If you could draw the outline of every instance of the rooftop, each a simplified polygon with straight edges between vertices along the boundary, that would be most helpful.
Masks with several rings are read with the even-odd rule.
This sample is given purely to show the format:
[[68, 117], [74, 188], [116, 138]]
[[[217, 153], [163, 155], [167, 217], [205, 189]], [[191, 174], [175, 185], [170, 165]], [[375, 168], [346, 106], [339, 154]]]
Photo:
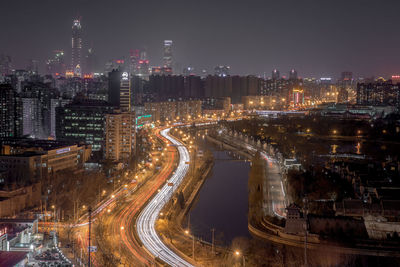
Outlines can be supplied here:
[[28, 252], [12, 251], [0, 251], [0, 266], [5, 267], [12, 267], [16, 265], [22, 261], [27, 257]]

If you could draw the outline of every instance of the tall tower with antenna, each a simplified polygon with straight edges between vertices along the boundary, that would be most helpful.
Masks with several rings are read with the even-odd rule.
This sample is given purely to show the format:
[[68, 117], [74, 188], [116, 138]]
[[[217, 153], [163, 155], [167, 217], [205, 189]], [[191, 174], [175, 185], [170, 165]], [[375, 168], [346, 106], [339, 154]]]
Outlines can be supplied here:
[[81, 57], [82, 51], [82, 29], [80, 21], [80, 18], [78, 18], [73, 20], [72, 33], [72, 43], [71, 64], [71, 69], [73, 72], [75, 76], [81, 77], [82, 73]]

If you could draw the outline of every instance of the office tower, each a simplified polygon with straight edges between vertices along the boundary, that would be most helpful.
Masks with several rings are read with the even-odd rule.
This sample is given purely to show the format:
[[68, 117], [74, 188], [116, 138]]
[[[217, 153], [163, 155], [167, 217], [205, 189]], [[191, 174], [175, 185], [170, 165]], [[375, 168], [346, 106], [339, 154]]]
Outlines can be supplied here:
[[108, 97], [108, 101], [112, 106], [120, 109], [126, 112], [129, 112], [131, 107], [131, 95], [130, 97], [131, 83], [130, 78], [128, 72], [123, 72], [119, 70], [114, 70], [109, 73], [109, 80]]
[[202, 69], [201, 72], [201, 78], [203, 79], [207, 77], [208, 73], [209, 72], [205, 69]]
[[139, 73], [139, 64], [140, 54], [138, 49], [134, 50], [131, 50], [130, 53], [130, 72], [132, 76], [138, 75]]
[[79, 19], [75, 19], [73, 22], [72, 31], [72, 52], [71, 57], [72, 55], [71, 62], [71, 70], [74, 74], [76, 76], [81, 77], [82, 73], [81, 57], [82, 45], [82, 29], [81, 24]]
[[51, 75], [54, 77], [64, 76], [66, 72], [66, 67], [64, 57], [64, 51], [62, 50], [54, 50], [51, 58], [49, 58], [46, 62], [46, 70], [47, 74]]
[[353, 78], [353, 73], [349, 71], [345, 71], [341, 73], [341, 80], [344, 81], [351, 81]]
[[135, 150], [135, 113], [126, 113], [116, 113], [106, 114], [106, 129], [105, 138], [106, 142], [105, 149], [105, 157], [110, 160], [129, 163], [132, 162], [133, 157]]
[[46, 139], [50, 136], [51, 120], [51, 100], [58, 98], [58, 92], [54, 89], [49, 87], [49, 85], [41, 82], [30, 82], [26, 83], [20, 95], [23, 107], [23, 134], [35, 138]]
[[393, 84], [399, 84], [400, 82], [400, 75], [392, 75], [391, 78]]
[[0, 84], [0, 137], [17, 137], [21, 136], [22, 132], [22, 103], [17, 93], [14, 89], [11, 84]]
[[30, 59], [28, 62], [28, 64], [26, 68], [26, 70], [30, 73], [28, 74], [34, 75], [38, 74], [38, 62], [39, 64], [38, 60]]
[[164, 40], [163, 55], [163, 66], [164, 68], [168, 68], [172, 69], [173, 65], [173, 58], [172, 47], [173, 43], [172, 40]]
[[399, 84], [394, 84], [390, 81], [385, 81], [379, 79], [374, 82], [368, 83], [357, 83], [357, 91], [356, 100], [357, 104], [368, 105], [384, 105], [399, 106], [400, 86]]
[[275, 68], [272, 72], [272, 79], [275, 80], [280, 79], [280, 72], [276, 69]]
[[225, 77], [230, 75], [230, 66], [216, 66], [214, 69], [214, 74], [217, 76], [221, 77]]
[[139, 76], [136, 75], [132, 77], [131, 90], [131, 102], [132, 106], [138, 106], [142, 105], [144, 96], [144, 92], [147, 82], [147, 81], [143, 79]]
[[139, 65], [138, 68], [139, 68], [138, 73], [139, 76], [145, 79], [148, 79], [149, 75], [149, 61], [147, 58], [147, 54], [146, 50], [142, 50], [140, 53]]
[[114, 69], [108, 75], [109, 79], [108, 90], [108, 102], [114, 107], [119, 108], [120, 104], [120, 84], [121, 86], [120, 80], [122, 72], [120, 70]]
[[131, 98], [130, 94], [131, 88], [131, 81], [128, 72], [123, 72], [120, 79], [120, 101], [119, 99], [120, 105], [120, 109], [125, 112], [130, 112], [131, 110]]
[[75, 142], [84, 142], [92, 145], [92, 149], [95, 155], [100, 158], [103, 156], [102, 150], [104, 149], [105, 141], [104, 139], [105, 135], [105, 115], [113, 112], [114, 108], [110, 106], [107, 102], [98, 100], [92, 100], [80, 98], [76, 98], [73, 102], [63, 107], [56, 107], [56, 136], [57, 140], [63, 140]]
[[97, 61], [96, 56], [94, 52], [93, 48], [89, 48], [85, 57], [85, 66], [83, 70], [86, 75], [93, 75], [93, 74], [96, 70]]
[[193, 67], [189, 66], [184, 68], [182, 74], [183, 72], [183, 76], [186, 76], [195, 75], [195, 71]]
[[298, 79], [298, 75], [296, 70], [295, 69], [291, 69], [289, 73], [289, 80], [296, 80]]
[[1, 54], [0, 57], [0, 75], [2, 75], [4, 76], [12, 74], [12, 69], [11, 62], [12, 64], [11, 57], [6, 55]]

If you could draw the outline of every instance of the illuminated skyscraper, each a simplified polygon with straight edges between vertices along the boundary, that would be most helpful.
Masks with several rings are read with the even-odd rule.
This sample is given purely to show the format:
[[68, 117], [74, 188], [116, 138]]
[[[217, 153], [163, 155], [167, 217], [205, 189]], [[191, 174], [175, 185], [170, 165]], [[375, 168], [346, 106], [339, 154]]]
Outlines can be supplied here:
[[164, 66], [162, 67], [167, 68], [172, 68], [173, 63], [172, 46], [173, 43], [172, 40], [165, 40], [164, 43], [163, 60]]
[[52, 57], [46, 61], [46, 68], [47, 74], [53, 75], [53, 77], [64, 76], [66, 71], [66, 67], [64, 61], [64, 51], [60, 50], [54, 50], [53, 53]]
[[215, 76], [216, 75], [220, 77], [225, 77], [230, 75], [230, 66], [216, 66], [214, 69]]
[[135, 50], [131, 50], [130, 53], [130, 71], [132, 75], [136, 75], [139, 74], [139, 61], [140, 57], [139, 50], [137, 49]]
[[130, 112], [131, 106], [131, 102], [130, 89], [131, 85], [129, 73], [127, 72], [123, 72], [121, 76], [120, 89], [120, 109], [125, 112]]
[[279, 70], [275, 69], [272, 71], [272, 79], [275, 80], [280, 79], [280, 74]]
[[74, 73], [74, 75], [80, 77], [82, 73], [81, 68], [81, 61], [82, 41], [82, 30], [81, 26], [80, 21], [79, 19], [75, 19], [73, 22], [72, 31], [72, 52], [71, 65], [71, 69]]
[[298, 75], [296, 70], [295, 69], [291, 69], [289, 73], [289, 80], [296, 80], [298, 79]]

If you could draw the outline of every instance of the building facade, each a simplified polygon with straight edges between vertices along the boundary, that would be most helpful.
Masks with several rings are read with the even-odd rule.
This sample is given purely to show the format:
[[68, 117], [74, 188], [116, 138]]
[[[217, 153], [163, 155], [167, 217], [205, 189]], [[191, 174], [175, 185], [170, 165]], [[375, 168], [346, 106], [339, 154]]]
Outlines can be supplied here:
[[134, 113], [124, 112], [126, 113], [114, 113], [106, 115], [106, 134], [105, 141], [106, 139], [105, 152], [105, 158], [115, 161], [125, 162], [129, 163], [133, 159], [135, 150], [135, 117]]
[[101, 152], [104, 148], [105, 142], [104, 143], [105, 131], [105, 115], [113, 112], [114, 108], [104, 101], [84, 99], [77, 99], [72, 103], [65, 106], [56, 108], [56, 136], [57, 140], [64, 140], [74, 142], [83, 142], [92, 145], [92, 149], [94, 153], [99, 154], [96, 156], [103, 157]]

